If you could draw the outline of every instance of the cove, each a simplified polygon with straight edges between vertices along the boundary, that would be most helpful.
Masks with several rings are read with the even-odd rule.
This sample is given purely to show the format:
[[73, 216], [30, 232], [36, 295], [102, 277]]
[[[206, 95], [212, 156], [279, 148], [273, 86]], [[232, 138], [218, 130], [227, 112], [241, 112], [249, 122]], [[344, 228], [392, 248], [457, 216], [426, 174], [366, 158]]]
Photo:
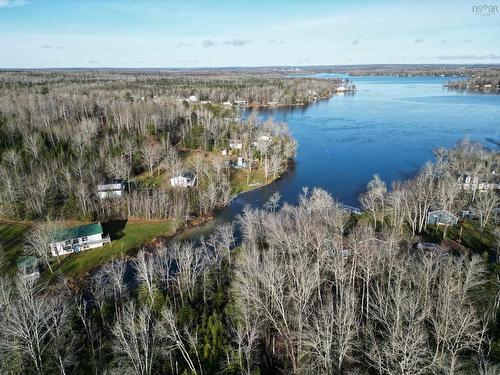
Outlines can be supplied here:
[[[227, 206], [218, 211], [214, 220], [204, 225], [187, 230], [174, 237], [178, 240], [193, 240], [211, 232], [216, 225], [233, 221], [246, 205], [259, 207], [277, 190], [282, 196], [282, 200], [294, 204], [303, 187], [321, 187], [342, 203], [359, 207], [358, 197], [374, 174], [379, 174], [389, 186], [393, 181], [408, 179], [428, 161], [433, 159], [433, 150], [440, 147], [452, 147], [464, 137], [483, 143], [486, 147], [497, 148], [500, 140], [500, 95], [464, 92], [449, 90], [443, 86], [451, 77], [398, 77], [390, 76], [364, 77], [351, 76], [359, 91], [352, 95], [336, 95], [327, 100], [319, 101], [304, 107], [265, 109], [257, 110], [258, 117], [265, 120], [270, 117], [277, 121], [286, 122], [298, 144], [297, 158], [281, 179], [267, 186], [239, 195]], [[320, 74], [324, 78], [333, 78], [339, 75]], [[250, 112], [245, 110], [241, 115], [248, 116]]]

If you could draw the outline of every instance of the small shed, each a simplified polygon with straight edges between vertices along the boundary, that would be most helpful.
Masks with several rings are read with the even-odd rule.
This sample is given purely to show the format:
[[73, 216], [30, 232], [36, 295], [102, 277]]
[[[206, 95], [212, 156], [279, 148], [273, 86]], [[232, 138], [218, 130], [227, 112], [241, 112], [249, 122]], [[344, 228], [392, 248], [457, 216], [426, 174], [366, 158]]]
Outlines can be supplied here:
[[17, 262], [17, 267], [21, 278], [25, 278], [34, 279], [38, 278], [40, 276], [38, 266], [38, 259], [33, 256], [25, 256], [20, 258]]
[[427, 223], [429, 224], [440, 225], [456, 225], [458, 222], [458, 217], [457, 217], [448, 211], [446, 210], [436, 210], [428, 213], [427, 219]]

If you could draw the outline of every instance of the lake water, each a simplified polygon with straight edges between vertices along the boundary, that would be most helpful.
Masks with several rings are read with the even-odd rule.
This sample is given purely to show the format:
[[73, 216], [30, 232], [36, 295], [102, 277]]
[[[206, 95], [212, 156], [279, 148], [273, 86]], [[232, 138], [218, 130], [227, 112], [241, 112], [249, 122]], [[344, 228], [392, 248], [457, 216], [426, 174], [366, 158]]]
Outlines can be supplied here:
[[218, 213], [216, 219], [208, 224], [179, 235], [178, 239], [192, 239], [209, 232], [216, 224], [232, 221], [246, 205], [260, 206], [276, 191], [280, 192], [284, 201], [295, 203], [303, 187], [321, 187], [327, 190], [338, 200], [348, 205], [359, 206], [358, 197], [374, 174], [378, 174], [388, 183], [409, 178], [427, 161], [433, 159], [433, 150], [441, 146], [451, 147], [466, 136], [473, 140], [479, 141], [491, 148], [499, 147], [492, 141], [500, 141], [500, 95], [473, 94], [444, 89], [443, 84], [450, 78], [442, 77], [349, 77], [356, 85], [359, 91], [352, 95], [337, 96], [300, 108], [283, 108], [259, 111], [259, 117], [263, 119], [273, 116], [274, 120], [286, 122], [299, 145], [295, 164], [280, 180], [266, 187], [240, 195]]

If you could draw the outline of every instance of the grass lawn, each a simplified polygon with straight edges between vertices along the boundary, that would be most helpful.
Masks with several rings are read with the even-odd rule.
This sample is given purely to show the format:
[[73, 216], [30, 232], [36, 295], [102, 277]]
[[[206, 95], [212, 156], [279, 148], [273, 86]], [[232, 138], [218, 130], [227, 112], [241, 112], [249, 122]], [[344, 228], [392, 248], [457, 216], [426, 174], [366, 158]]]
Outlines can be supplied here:
[[[495, 247], [495, 237], [491, 228], [486, 228], [483, 232], [475, 222], [469, 221], [464, 221], [457, 225], [447, 228], [446, 233], [446, 238], [453, 240], [458, 242], [460, 237], [460, 227], [462, 227], [461, 244], [476, 253], [481, 254], [490, 250]], [[437, 227], [433, 225], [428, 225], [426, 232], [428, 239], [433, 240], [433, 242], [439, 242], [443, 237], [443, 233], [444, 227], [442, 226]]]
[[1, 275], [5, 269], [6, 272], [14, 272], [16, 269], [16, 261], [22, 253], [23, 247], [23, 234], [29, 229], [30, 225], [26, 223], [19, 223], [3, 221], [0, 221], [0, 250], [3, 254], [4, 261], [6, 262], [4, 270], [0, 270]]
[[265, 180], [264, 171], [260, 168], [254, 169], [251, 170], [249, 182], [250, 182], [250, 187], [247, 183], [247, 169], [233, 169], [231, 172], [231, 194], [234, 195], [257, 188], [272, 182], [272, 176], [266, 183]]
[[173, 221], [169, 220], [155, 221], [137, 221], [130, 220], [126, 222], [103, 223], [103, 228], [105, 232], [110, 232], [112, 243], [103, 247], [85, 251], [77, 254], [72, 254], [62, 259], [60, 267], [54, 260], [54, 270], [57, 270], [68, 276], [74, 276], [91, 270], [101, 264], [139, 248], [146, 243], [161, 235], [168, 235], [173, 234], [175, 226]]

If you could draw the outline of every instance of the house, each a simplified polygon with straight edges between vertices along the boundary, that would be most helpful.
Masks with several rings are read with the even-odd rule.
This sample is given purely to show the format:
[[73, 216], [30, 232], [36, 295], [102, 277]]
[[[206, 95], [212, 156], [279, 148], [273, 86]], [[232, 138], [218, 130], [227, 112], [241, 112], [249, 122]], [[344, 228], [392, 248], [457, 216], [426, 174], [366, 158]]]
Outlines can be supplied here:
[[462, 189], [466, 191], [477, 191], [484, 192], [494, 190], [500, 190], [500, 181], [494, 170], [488, 178], [481, 178], [481, 179], [477, 176], [473, 176], [470, 174], [466, 173], [458, 177], [457, 182]]
[[222, 156], [226, 156], [227, 155], [227, 151], [225, 148], [223, 151], [222, 149], [222, 153], [221, 151]]
[[237, 149], [241, 150], [243, 148], [243, 144], [241, 140], [231, 140], [229, 144], [229, 147], [232, 149]]
[[234, 104], [237, 106], [246, 106], [246, 100], [236, 100], [235, 99]]
[[176, 187], [191, 187], [195, 185], [196, 181], [196, 177], [192, 172], [186, 171], [181, 174], [181, 175], [171, 178], [170, 181], [171, 186]]
[[197, 102], [197, 97], [194, 95], [190, 95], [188, 99], [188, 101], [193, 103], [196, 102]]
[[436, 210], [428, 213], [427, 219], [427, 223], [429, 224], [442, 225], [456, 225], [458, 222], [458, 218], [447, 210]]
[[37, 279], [40, 275], [38, 267], [38, 261], [36, 257], [32, 256], [26, 256], [20, 258], [17, 262], [17, 268], [19, 272], [21, 278], [26, 279]]
[[115, 198], [120, 198], [123, 196], [124, 192], [124, 184], [122, 183], [115, 183], [111, 184], [105, 184], [97, 185], [97, 189], [98, 195], [100, 199]]
[[228, 101], [226, 101], [221, 104], [225, 107], [229, 107], [228, 108], [232, 107], [232, 103]]
[[50, 244], [51, 250], [53, 256], [64, 255], [72, 253], [76, 253], [89, 249], [101, 247], [106, 244], [111, 242], [109, 235], [107, 236], [103, 236], [103, 230], [100, 222], [97, 223], [89, 224], [76, 227], [66, 228], [60, 230], [55, 234], [54, 241]]

